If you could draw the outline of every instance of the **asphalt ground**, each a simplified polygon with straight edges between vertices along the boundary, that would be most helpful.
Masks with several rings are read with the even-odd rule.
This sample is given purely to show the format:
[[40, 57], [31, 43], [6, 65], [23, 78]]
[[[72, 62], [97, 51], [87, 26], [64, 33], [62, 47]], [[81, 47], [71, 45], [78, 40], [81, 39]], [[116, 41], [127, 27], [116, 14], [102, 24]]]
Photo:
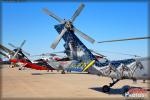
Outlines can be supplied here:
[[[120, 81], [111, 88], [110, 92], [106, 93], [105, 94], [102, 90], [102, 86], [104, 85], [108, 85], [111, 81], [112, 82], [110, 78], [97, 76], [98, 75], [93, 75], [85, 73], [74, 73], [76, 72], [71, 73], [61, 74], [61, 72], [54, 71], [54, 72], [41, 71], [28, 69], [24, 70], [18, 70], [18, 68], [9, 68], [8, 65], [1, 65], [0, 72], [1, 70], [1, 99], [15, 99], [13, 100], [20, 99], [39, 99], [70, 99], [99, 99], [97, 100], [104, 99], [127, 99], [130, 97], [125, 97], [123, 92], [125, 87], [127, 86], [140, 88], [145, 89], [149, 89], [148, 86], [150, 85], [150, 81], [146, 81], [144, 84], [142, 80], [138, 80], [136, 83], [131, 80], [122, 80]], [[144, 99], [149, 99], [149, 90], [142, 94], [144, 94]], [[137, 97], [132, 97], [135, 98]]]

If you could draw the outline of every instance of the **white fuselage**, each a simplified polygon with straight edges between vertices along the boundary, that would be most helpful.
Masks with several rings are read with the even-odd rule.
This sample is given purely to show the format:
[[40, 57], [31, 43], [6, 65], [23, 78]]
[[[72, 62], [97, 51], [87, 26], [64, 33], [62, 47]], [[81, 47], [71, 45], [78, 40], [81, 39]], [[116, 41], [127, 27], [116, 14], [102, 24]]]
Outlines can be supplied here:
[[110, 66], [110, 64], [106, 66], [100, 67], [94, 65], [90, 68], [89, 69], [88, 71], [92, 74], [96, 74], [100, 76], [104, 76], [109, 77], [116, 79], [134, 79], [132, 78], [137, 79], [146, 80], [150, 79], [149, 67], [150, 63], [150, 58], [138, 58], [140, 59], [135, 59], [137, 60], [131, 63], [126, 65], [122, 64], [120, 64], [117, 68], [112, 66], [111, 64]]

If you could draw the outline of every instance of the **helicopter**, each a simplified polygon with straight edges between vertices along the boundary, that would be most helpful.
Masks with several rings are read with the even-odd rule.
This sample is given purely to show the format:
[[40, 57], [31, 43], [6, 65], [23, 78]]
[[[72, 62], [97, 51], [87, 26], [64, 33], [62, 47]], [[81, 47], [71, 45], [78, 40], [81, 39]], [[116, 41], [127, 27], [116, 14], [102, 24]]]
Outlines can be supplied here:
[[[142, 59], [132, 59], [134, 58], [121, 60], [113, 61], [109, 60], [106, 58], [101, 58], [99, 61], [91, 52], [80, 40], [76, 35], [75, 33], [79, 34], [81, 37], [90, 42], [93, 43], [96, 41], [90, 37], [82, 32], [76, 28], [73, 24], [75, 20], [79, 15], [84, 7], [84, 4], [80, 4], [80, 5], [73, 15], [70, 20], [64, 20], [58, 16], [51, 12], [46, 8], [43, 9], [43, 11], [51, 17], [58, 21], [60, 24], [54, 26], [59, 35], [52, 44], [50, 48], [55, 49], [62, 38], [65, 42], [64, 46], [66, 55], [72, 60], [74, 60], [78, 62], [83, 62], [87, 65], [82, 69], [83, 73], [84, 71], [88, 71], [91, 74], [95, 74], [95, 75], [108, 77], [112, 79], [112, 83], [111, 83], [108, 85], [104, 85], [102, 89], [104, 93], [105, 92], [109, 92], [111, 87], [121, 80], [126, 79], [132, 79], [130, 80], [138, 79], [136, 80], [141, 79], [147, 80], [150, 78], [150, 74], [149, 74], [147, 69], [148, 67], [149, 58]], [[145, 66], [141, 61], [142, 61], [146, 62]]]
[[[54, 53], [47, 53], [43, 54], [45, 53], [38, 55], [34, 55], [30, 56], [30, 55], [30, 54], [21, 49], [22, 45], [23, 46], [25, 42], [25, 40], [24, 40], [21, 45], [20, 47], [16, 47], [16, 46], [10, 43], [8, 44], [11, 46], [16, 49], [13, 50], [13, 51], [9, 49], [1, 44], [0, 45], [1, 50], [2, 50], [9, 54], [9, 55], [6, 54], [2, 52], [0, 52], [0, 54], [8, 58], [10, 60], [7, 62], [11, 62], [10, 67], [12, 67], [13, 68], [18, 66], [19, 68], [19, 70], [26, 69], [24, 68], [29, 68], [39, 70], [47, 70], [47, 71], [51, 70], [51, 72], [54, 70], [58, 70], [56, 71], [62, 70], [61, 73], [64, 74], [65, 74], [66, 69], [68, 71], [66, 72], [77, 71], [79, 72], [80, 69], [80, 73], [82, 71], [81, 68], [83, 65], [81, 64], [77, 64], [72, 61], [67, 57], [63, 56], [63, 57]], [[26, 55], [27, 55], [31, 57], [35, 56], [48, 56], [49, 58], [50, 59], [46, 59], [42, 57], [42, 58], [31, 61]], [[75, 66], [76, 64], [76, 68]]]
[[[14, 50], [11, 50], [1, 44], [0, 45], [0, 49], [4, 51], [10, 55], [6, 55], [8, 56], [4, 55], [9, 59], [9, 62], [11, 62], [10, 67], [11, 67], [13, 68], [18, 66], [20, 71], [22, 69], [29, 68], [39, 70], [55, 70], [50, 66], [45, 66], [45, 63], [44, 63], [41, 65], [37, 64], [39, 63], [34, 63], [30, 60], [29, 59], [24, 53], [28, 54], [26, 55], [30, 55], [30, 54], [26, 52], [23, 50], [22, 51], [22, 46], [24, 45], [26, 41], [25, 40], [21, 43], [20, 47], [17, 47], [10, 43], [8, 44], [15, 48]], [[2, 55], [3, 52], [0, 53]]]
[[[72, 70], [73, 72], [73, 70], [69, 68], [73, 65], [75, 65], [75, 63], [69, 59], [69, 58], [65, 56], [61, 56], [57, 54], [53, 53], [44, 53], [46, 54], [43, 53], [38, 55], [32, 55], [35, 56], [42, 56], [42, 58], [32, 61], [35, 63], [39, 63], [39, 62], [43, 63], [43, 60], [45, 62], [55, 70], [57, 70], [59, 72], [61, 69], [61, 74], [65, 74], [66, 69], [68, 73], [69, 72], [68, 69], [70, 69], [70, 73]], [[79, 67], [80, 66], [76, 67], [79, 68]]]

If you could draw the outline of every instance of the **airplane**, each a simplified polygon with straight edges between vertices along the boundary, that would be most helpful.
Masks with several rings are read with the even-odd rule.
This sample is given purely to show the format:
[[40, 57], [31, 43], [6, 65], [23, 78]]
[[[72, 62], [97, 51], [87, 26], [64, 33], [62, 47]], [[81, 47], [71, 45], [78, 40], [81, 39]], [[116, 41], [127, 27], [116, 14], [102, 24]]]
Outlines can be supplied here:
[[[80, 40], [75, 34], [76, 33], [80, 35], [83, 38], [92, 43], [93, 43], [96, 41], [90, 37], [82, 32], [76, 28], [73, 24], [75, 20], [80, 13], [84, 7], [84, 4], [80, 4], [80, 5], [73, 15], [70, 20], [64, 20], [48, 10], [49, 9], [45, 8], [42, 10], [51, 17], [58, 21], [61, 24], [55, 25], [54, 26], [54, 27], [59, 34], [59, 35], [52, 44], [51, 47], [54, 50], [62, 38], [65, 42], [64, 46], [66, 55], [72, 60], [73, 60], [77, 62], [82, 62], [86, 63], [86, 65], [83, 69], [82, 72], [87, 71], [91, 73], [89, 74], [95, 74], [95, 75], [108, 77], [112, 79], [112, 83], [111, 83], [108, 85], [104, 85], [102, 89], [104, 93], [105, 92], [109, 92], [111, 87], [121, 80], [126, 79], [143, 79], [148, 80], [150, 77], [150, 73], [148, 73], [148, 70], [146, 70], [148, 67], [148, 61], [150, 60], [149, 58], [141, 59], [143, 60], [137, 59], [127, 59], [123, 60], [111, 61], [106, 58], [101, 58], [99, 61], [91, 52]], [[144, 62], [145, 62], [145, 64], [141, 63]]]

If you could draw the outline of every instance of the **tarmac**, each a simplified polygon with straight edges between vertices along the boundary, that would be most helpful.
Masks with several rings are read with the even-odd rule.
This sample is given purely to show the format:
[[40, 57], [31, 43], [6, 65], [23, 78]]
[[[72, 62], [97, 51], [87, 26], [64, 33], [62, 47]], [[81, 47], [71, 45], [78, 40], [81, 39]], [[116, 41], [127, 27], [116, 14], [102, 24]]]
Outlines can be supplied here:
[[[103, 85], [107, 85], [112, 81], [110, 78], [93, 75], [85, 73], [77, 73], [73, 72], [71, 73], [61, 74], [61, 72], [54, 71], [52, 72], [42, 71], [29, 69], [23, 70], [18, 70], [18, 68], [11, 68], [7, 66], [9, 65], [0, 65], [1, 77], [1, 99], [16, 99], [14, 100], [21, 98], [28, 99], [28, 98], [32, 99], [37, 98], [44, 99], [48, 98], [49, 99], [69, 99], [69, 100], [74, 98], [77, 99], [88, 99], [86, 98], [93, 99], [116, 99], [114, 98], [122, 99], [129, 98], [124, 96], [123, 89], [127, 85], [131, 87], [139, 87], [144, 89], [148, 89], [148, 85], [150, 85], [150, 81], [146, 81], [144, 84], [142, 80], [138, 80], [135, 84], [132, 80], [122, 80], [120, 81], [111, 88], [110, 92], [106, 93], [102, 92], [102, 87]], [[149, 97], [149, 91], [148, 91], [144, 94], [144, 98], [148, 99]]]

